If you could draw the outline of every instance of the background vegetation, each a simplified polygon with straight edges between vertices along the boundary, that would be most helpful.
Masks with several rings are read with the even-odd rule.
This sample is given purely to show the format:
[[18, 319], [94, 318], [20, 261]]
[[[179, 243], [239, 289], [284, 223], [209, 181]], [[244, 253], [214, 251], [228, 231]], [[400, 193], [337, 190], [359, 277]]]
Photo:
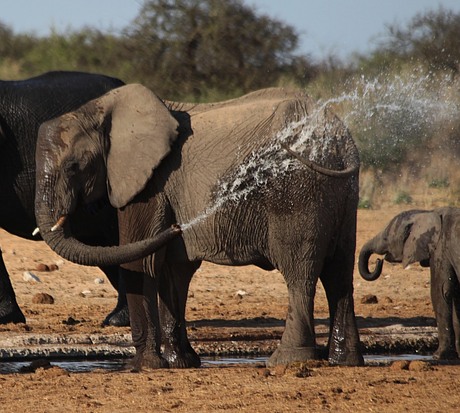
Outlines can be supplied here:
[[330, 103], [351, 129], [360, 150], [363, 166], [361, 176], [361, 206], [375, 208], [385, 202], [410, 203], [419, 197], [443, 204], [459, 204], [460, 194], [459, 156], [460, 152], [460, 15], [442, 8], [416, 16], [407, 27], [389, 26], [385, 37], [387, 41], [367, 55], [354, 55], [344, 63], [332, 55], [323, 61], [315, 61], [309, 56], [298, 53], [299, 35], [294, 28], [283, 22], [269, 17], [246, 5], [240, 0], [146, 0], [134, 21], [118, 33], [100, 31], [93, 27], [62, 33], [54, 32], [48, 37], [38, 37], [30, 33], [16, 33], [0, 21], [0, 78], [4, 80], [26, 78], [51, 70], [77, 70], [103, 73], [117, 77], [127, 82], [141, 82], [164, 98], [185, 101], [209, 101], [230, 98], [261, 88], [275, 86], [293, 86], [307, 90], [314, 98]]

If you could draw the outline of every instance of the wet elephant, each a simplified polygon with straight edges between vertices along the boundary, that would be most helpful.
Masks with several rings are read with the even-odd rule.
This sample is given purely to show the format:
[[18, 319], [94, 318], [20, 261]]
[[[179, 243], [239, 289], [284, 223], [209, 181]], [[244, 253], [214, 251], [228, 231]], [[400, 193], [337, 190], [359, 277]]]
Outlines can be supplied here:
[[[289, 293], [289, 313], [280, 345], [268, 361], [270, 365], [301, 361], [317, 357], [313, 315], [316, 283], [320, 277], [327, 295], [330, 312], [329, 360], [333, 363], [352, 365], [363, 364], [354, 312], [352, 279], [355, 247], [359, 160], [357, 149], [347, 128], [328, 108], [319, 108], [301, 92], [275, 88], [260, 91], [229, 101], [211, 104], [184, 104], [162, 101], [142, 85], [128, 85], [91, 102], [74, 112], [42, 125], [37, 148], [37, 220], [46, 240], [52, 248], [72, 261], [100, 263], [97, 251], [88, 258], [88, 251], [66, 245], [70, 238], [48, 239], [49, 227], [63, 216], [70, 220], [78, 200], [93, 200], [107, 195], [112, 205], [119, 208], [120, 243], [126, 245], [154, 235], [179, 221], [184, 233], [154, 255], [123, 265], [136, 355], [132, 362], [134, 367], [151, 366], [191, 367], [200, 365], [200, 360], [190, 344], [186, 332], [185, 309], [190, 279], [203, 260], [224, 265], [256, 265], [266, 270], [278, 269], [285, 278]], [[158, 292], [160, 311], [156, 310]]]

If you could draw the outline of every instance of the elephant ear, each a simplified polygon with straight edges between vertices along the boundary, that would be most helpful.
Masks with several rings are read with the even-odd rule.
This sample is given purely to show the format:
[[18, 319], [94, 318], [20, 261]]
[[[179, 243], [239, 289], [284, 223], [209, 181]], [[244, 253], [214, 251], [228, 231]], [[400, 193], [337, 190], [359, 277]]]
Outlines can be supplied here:
[[442, 222], [439, 214], [432, 212], [419, 214], [415, 217], [409, 234], [404, 244], [402, 265], [405, 268], [412, 263], [429, 260], [439, 240], [441, 232], [441, 226]]
[[117, 208], [123, 207], [135, 197], [144, 187], [153, 174], [155, 169], [170, 151], [173, 143], [178, 135], [178, 123], [163, 103], [153, 92], [139, 84], [130, 84], [109, 92], [114, 96], [106, 101], [111, 107], [110, 144], [107, 157], [107, 181], [109, 198], [112, 205]]

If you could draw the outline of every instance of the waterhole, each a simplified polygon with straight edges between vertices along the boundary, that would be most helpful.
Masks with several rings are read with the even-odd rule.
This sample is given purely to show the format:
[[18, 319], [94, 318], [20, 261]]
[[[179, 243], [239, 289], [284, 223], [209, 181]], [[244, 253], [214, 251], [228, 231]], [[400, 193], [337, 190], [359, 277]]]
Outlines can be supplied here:
[[[91, 372], [99, 370], [108, 371], [116, 371], [122, 369], [127, 359], [64, 359], [60, 360], [49, 360], [48, 366], [61, 368], [69, 372], [76, 373]], [[236, 365], [247, 365], [249, 366], [264, 365], [268, 359], [268, 356], [259, 356], [255, 357], [202, 357], [202, 368], [211, 368]], [[432, 355], [408, 354], [393, 355], [364, 355], [366, 365], [371, 365], [375, 366], [392, 364], [390, 363], [400, 360], [412, 361], [419, 360], [428, 362], [433, 360]], [[30, 371], [31, 361], [9, 361], [0, 363], [0, 374], [8, 374], [26, 372]]]

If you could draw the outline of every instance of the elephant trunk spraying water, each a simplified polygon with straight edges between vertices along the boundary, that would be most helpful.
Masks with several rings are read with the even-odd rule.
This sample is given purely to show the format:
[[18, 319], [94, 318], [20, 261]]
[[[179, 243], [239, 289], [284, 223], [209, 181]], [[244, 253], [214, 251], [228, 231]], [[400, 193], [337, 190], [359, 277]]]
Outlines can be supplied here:
[[352, 280], [355, 248], [359, 161], [358, 151], [346, 127], [327, 107], [317, 107], [304, 93], [279, 89], [267, 89], [225, 102], [195, 105], [161, 101], [152, 93], [139, 85], [131, 85], [91, 102], [77, 111], [41, 126], [37, 153], [37, 170], [44, 172], [37, 179], [36, 211], [51, 210], [55, 219], [66, 214], [80, 198], [91, 202], [105, 195], [119, 211], [120, 244], [128, 244], [155, 236], [176, 222], [181, 223], [182, 233], [153, 255], [123, 265], [136, 355], [132, 361], [133, 367], [190, 367], [200, 365], [200, 360], [188, 340], [184, 316], [190, 279], [203, 260], [224, 265], [256, 265], [266, 270], [279, 270], [286, 280], [289, 294], [289, 315], [280, 345], [267, 363], [272, 365], [317, 358], [313, 313], [316, 283], [320, 278], [327, 295], [330, 313], [329, 360], [336, 364], [363, 365], [354, 311]]

